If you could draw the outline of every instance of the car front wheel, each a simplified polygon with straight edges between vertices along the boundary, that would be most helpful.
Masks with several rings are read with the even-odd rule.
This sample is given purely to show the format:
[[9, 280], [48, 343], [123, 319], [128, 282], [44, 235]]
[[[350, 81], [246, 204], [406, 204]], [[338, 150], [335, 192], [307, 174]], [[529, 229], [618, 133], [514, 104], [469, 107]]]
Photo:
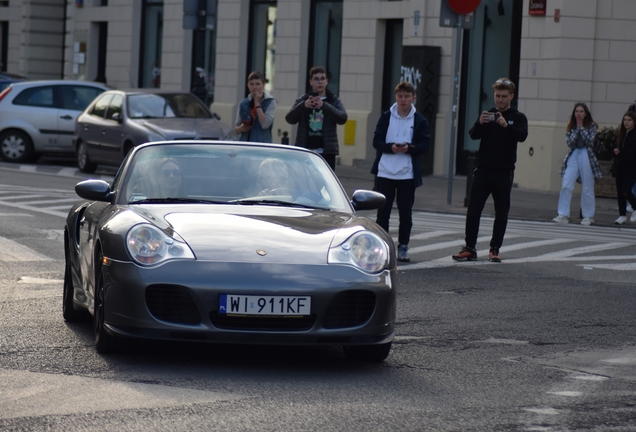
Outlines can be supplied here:
[[112, 353], [121, 351], [123, 347], [123, 340], [108, 333], [105, 327], [105, 294], [104, 273], [100, 258], [99, 262], [100, 264], [96, 274], [96, 282], [94, 304], [94, 328], [95, 344], [96, 350], [100, 353]]
[[388, 357], [392, 344], [391, 342], [383, 344], [375, 345], [359, 345], [343, 346], [343, 350], [346, 357], [351, 360], [373, 362], [379, 362], [383, 361]]
[[33, 144], [29, 135], [24, 132], [17, 130], [9, 130], [0, 134], [0, 154], [4, 160], [8, 162], [21, 163], [29, 160], [33, 153]]
[[74, 288], [72, 282], [70, 255], [66, 247], [65, 250], [65, 269], [63, 287], [63, 316], [66, 321], [71, 322], [81, 321], [81, 320], [85, 319], [88, 314], [86, 312], [75, 310], [73, 303]]
[[78, 166], [81, 172], [86, 173], [94, 173], [97, 168], [97, 164], [93, 163], [90, 159], [88, 153], [88, 149], [86, 143], [80, 142], [77, 149], [77, 158]]

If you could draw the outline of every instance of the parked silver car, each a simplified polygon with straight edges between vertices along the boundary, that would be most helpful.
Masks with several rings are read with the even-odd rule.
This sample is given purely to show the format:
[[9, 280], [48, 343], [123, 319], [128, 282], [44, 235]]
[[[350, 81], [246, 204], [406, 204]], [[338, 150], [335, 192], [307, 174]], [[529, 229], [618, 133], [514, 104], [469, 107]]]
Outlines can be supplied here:
[[200, 100], [190, 93], [182, 92], [159, 91], [148, 89], [137, 89], [128, 91], [114, 90], [106, 92], [96, 99], [77, 119], [75, 131], [75, 146], [79, 168], [82, 172], [91, 173], [95, 172], [98, 163], [118, 166], [131, 149], [145, 142], [171, 140], [221, 140], [230, 134], [231, 127], [219, 121]]
[[104, 85], [90, 82], [59, 80], [47, 80], [43, 81], [32, 81], [14, 82], [0, 93], [0, 156], [7, 162], [24, 162], [43, 152], [73, 153], [73, 133], [77, 116], [100, 94], [109, 88]]

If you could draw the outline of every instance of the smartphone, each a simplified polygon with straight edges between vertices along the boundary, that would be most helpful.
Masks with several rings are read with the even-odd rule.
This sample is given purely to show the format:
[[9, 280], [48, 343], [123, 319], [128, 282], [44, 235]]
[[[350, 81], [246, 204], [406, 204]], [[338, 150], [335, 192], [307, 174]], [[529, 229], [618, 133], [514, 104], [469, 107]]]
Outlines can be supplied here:
[[488, 111], [487, 116], [488, 122], [492, 122], [495, 121], [495, 113], [489, 112]]
[[398, 147], [403, 147], [407, 144], [403, 143], [396, 143], [394, 144]]
[[251, 121], [249, 120], [243, 120], [242, 123], [245, 126], [251, 126]]
[[311, 92], [310, 91], [309, 96], [313, 97], [317, 97], [319, 95], [318, 92]]

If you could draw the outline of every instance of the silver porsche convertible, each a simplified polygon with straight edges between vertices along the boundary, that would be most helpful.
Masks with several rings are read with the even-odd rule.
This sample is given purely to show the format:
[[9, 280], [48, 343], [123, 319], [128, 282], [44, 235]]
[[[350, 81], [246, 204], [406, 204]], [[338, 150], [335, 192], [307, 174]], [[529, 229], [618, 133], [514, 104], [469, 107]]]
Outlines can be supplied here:
[[346, 357], [358, 360], [381, 361], [388, 357], [395, 330], [397, 275], [395, 251], [391, 237], [370, 219], [356, 214], [357, 210], [373, 210], [384, 204], [384, 196], [375, 192], [358, 190], [349, 199], [337, 178], [319, 154], [296, 147], [233, 142], [173, 141], [143, 144], [129, 153], [111, 184], [101, 180], [86, 180], [76, 185], [76, 192], [83, 200], [72, 207], [65, 224], [65, 271], [62, 314], [67, 321], [93, 319], [96, 350], [102, 353], [124, 350], [127, 340], [138, 338], [163, 340], [253, 344], [342, 346]]

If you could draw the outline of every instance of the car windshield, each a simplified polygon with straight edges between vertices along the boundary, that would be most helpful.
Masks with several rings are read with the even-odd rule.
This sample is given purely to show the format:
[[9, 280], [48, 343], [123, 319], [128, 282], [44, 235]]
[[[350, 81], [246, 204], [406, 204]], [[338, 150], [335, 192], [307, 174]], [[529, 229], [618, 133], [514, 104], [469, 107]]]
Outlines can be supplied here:
[[137, 150], [130, 162], [121, 186], [118, 202], [131, 204], [202, 203], [255, 206], [280, 206], [323, 209], [342, 212], [351, 212], [350, 203], [335, 175], [321, 157], [315, 153], [281, 148], [225, 144], [192, 144], [176, 143], [146, 146]]
[[127, 99], [129, 117], [134, 119], [153, 118], [210, 118], [211, 115], [204, 105], [197, 100], [194, 96], [188, 93], [178, 93], [176, 94], [137, 94], [129, 95]]

